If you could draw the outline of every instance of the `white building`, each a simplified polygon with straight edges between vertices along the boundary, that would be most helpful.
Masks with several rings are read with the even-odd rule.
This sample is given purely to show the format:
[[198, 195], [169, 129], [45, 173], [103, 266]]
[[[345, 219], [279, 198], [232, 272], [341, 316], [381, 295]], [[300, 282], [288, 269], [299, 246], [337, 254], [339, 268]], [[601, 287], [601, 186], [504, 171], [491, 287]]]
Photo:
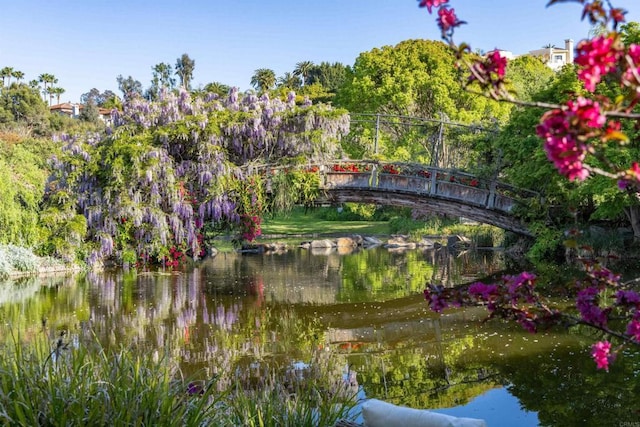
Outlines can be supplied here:
[[554, 46], [546, 48], [530, 51], [529, 54], [533, 56], [540, 57], [546, 64], [548, 66], [555, 71], [561, 69], [564, 65], [574, 63], [574, 41], [571, 39], [566, 39], [564, 48], [558, 48]]

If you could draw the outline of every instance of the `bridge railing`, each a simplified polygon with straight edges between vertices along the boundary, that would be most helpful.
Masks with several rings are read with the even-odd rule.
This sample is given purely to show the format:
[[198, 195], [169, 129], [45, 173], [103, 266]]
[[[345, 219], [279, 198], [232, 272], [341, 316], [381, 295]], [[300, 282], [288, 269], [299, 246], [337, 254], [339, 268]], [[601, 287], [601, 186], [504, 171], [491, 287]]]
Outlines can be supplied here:
[[519, 202], [540, 196], [534, 192], [517, 188], [498, 181], [483, 179], [461, 171], [431, 167], [417, 164], [364, 161], [350, 161], [325, 164], [319, 167], [322, 185], [326, 190], [337, 189], [361, 189], [387, 191], [402, 193], [419, 194], [464, 202], [472, 205], [510, 213]]
[[351, 160], [291, 166], [281, 166], [261, 165], [256, 169], [264, 169], [266, 173], [273, 173], [282, 169], [288, 170], [298, 168], [311, 172], [319, 173], [322, 189], [330, 190], [335, 189], [372, 190], [412, 194], [418, 194], [463, 202], [467, 204], [508, 213], [518, 204], [539, 197], [538, 193], [509, 185], [496, 180], [488, 180], [458, 170], [438, 168], [414, 163], [385, 162], [366, 160]]

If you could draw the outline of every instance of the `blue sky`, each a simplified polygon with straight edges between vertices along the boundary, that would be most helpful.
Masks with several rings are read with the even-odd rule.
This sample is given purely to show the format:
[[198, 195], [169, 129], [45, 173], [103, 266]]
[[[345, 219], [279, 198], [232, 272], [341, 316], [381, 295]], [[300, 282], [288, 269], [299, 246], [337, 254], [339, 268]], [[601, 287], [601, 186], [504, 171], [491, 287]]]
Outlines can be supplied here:
[[[434, 16], [419, 8], [416, 0], [260, 0], [191, 0], [187, 1], [151, 0], [21, 0], [3, 2], [0, 15], [0, 67], [10, 66], [25, 73], [27, 82], [42, 73], [53, 73], [59, 80], [58, 85], [66, 89], [60, 101], [78, 102], [81, 94], [95, 87], [102, 91], [108, 89], [118, 93], [116, 79], [117, 75], [132, 76], [148, 87], [152, 76], [151, 68], [162, 61], [173, 64], [185, 52], [195, 60], [194, 87], [217, 81], [245, 90], [250, 88], [250, 79], [257, 68], [271, 68], [279, 76], [294, 69], [296, 63], [307, 60], [316, 63], [327, 61], [352, 65], [359, 54], [380, 47], [418, 38], [440, 40]], [[450, 0], [460, 19], [469, 22], [457, 32], [457, 42], [466, 41], [475, 49], [490, 50], [498, 48], [521, 54], [551, 43], [561, 47], [567, 37], [578, 41], [588, 36], [589, 24], [580, 21], [581, 6], [576, 3], [563, 3], [546, 8], [547, 0]], [[633, 7], [636, 0], [613, 0], [615, 5], [629, 10], [628, 21], [640, 21], [640, 5]]]

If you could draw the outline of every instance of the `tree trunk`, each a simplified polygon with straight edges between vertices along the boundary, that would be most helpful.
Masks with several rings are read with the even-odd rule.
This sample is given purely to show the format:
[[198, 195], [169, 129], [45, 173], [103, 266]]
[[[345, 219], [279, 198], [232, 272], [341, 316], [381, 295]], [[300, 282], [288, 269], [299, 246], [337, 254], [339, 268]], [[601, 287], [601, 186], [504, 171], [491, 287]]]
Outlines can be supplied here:
[[640, 240], [640, 205], [632, 205], [634, 206], [624, 207], [624, 211], [628, 219], [633, 230], [634, 235], [634, 239]]

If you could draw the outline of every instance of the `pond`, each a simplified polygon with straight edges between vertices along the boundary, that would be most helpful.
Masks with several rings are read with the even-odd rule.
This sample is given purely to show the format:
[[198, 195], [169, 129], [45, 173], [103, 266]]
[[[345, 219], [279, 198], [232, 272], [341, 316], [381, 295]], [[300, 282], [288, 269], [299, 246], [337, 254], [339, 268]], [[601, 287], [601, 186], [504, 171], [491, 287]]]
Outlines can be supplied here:
[[377, 398], [397, 404], [486, 420], [489, 426], [640, 425], [640, 356], [631, 352], [618, 359], [609, 372], [597, 371], [588, 350], [595, 337], [587, 331], [576, 330], [529, 334], [517, 326], [495, 321], [483, 322], [486, 312], [480, 308], [450, 310], [443, 314], [430, 312], [421, 293], [427, 281], [453, 285], [500, 273], [506, 268], [503, 253], [493, 251], [450, 253], [445, 249], [395, 252], [380, 247], [353, 253], [315, 252], [297, 249], [282, 253], [243, 255], [225, 252], [182, 271], [127, 272], [120, 270], [62, 278], [29, 278], [0, 283], [0, 335], [20, 331], [20, 339], [27, 342], [43, 331], [43, 318], [53, 339], [61, 329], [69, 331], [69, 340], [76, 344], [87, 338], [96, 339], [105, 347], [124, 347], [178, 360], [184, 373], [208, 377], [240, 368], [259, 369], [264, 366], [289, 366], [332, 359], [344, 367], [342, 373], [361, 398]]

